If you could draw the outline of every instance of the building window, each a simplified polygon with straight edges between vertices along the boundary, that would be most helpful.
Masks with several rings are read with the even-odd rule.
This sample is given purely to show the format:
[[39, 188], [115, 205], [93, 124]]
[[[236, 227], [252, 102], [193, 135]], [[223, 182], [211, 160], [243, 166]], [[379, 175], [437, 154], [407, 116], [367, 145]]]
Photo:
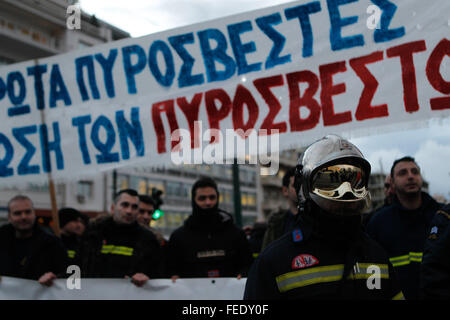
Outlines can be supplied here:
[[181, 183], [177, 182], [167, 181], [166, 186], [167, 195], [170, 196], [180, 196]]
[[242, 206], [247, 206], [248, 204], [248, 197], [246, 193], [242, 193], [241, 196], [241, 200]]
[[129, 187], [129, 177], [130, 176], [126, 175], [119, 174], [117, 177], [117, 187], [118, 189], [114, 191], [117, 192], [124, 189], [128, 189]]
[[256, 194], [250, 193], [252, 194], [248, 194], [248, 206], [256, 206]]
[[93, 198], [93, 182], [91, 181], [80, 181], [78, 182], [77, 191], [77, 199], [79, 203], [83, 203], [87, 200]]
[[191, 189], [190, 185], [182, 183], [180, 189], [180, 197], [187, 198], [185, 199], [190, 199], [191, 197]]
[[232, 203], [231, 196], [231, 192], [228, 190], [224, 190], [223, 193], [224, 197], [223, 198], [223, 203], [227, 204], [231, 204]]
[[155, 188], [160, 190], [163, 192], [163, 196], [166, 192], [166, 189], [163, 181], [155, 180], [150, 180], [149, 184], [148, 185], [148, 194], [151, 195], [152, 193], [152, 189]]
[[90, 47], [94, 46], [93, 45], [84, 41], [80, 40], [78, 44], [78, 49], [82, 49]]
[[138, 189], [138, 193], [141, 194], [147, 194], [147, 181], [145, 179], [141, 179], [139, 182]]
[[140, 194], [147, 194], [147, 186], [148, 184], [146, 179], [145, 178], [141, 178], [136, 176], [132, 176], [131, 178], [130, 187], [135, 190]]

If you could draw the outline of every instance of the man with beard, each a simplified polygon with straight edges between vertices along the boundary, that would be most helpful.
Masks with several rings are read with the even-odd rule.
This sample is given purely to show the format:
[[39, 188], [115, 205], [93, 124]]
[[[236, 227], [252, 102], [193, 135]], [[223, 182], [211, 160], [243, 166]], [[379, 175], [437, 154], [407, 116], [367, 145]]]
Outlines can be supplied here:
[[368, 182], [371, 168], [369, 163], [355, 146], [346, 140], [336, 135], [328, 135], [309, 146], [302, 155], [297, 166], [295, 178], [295, 186], [298, 194], [300, 222], [292, 232], [271, 243], [258, 257], [250, 269], [244, 294], [245, 300], [278, 299], [294, 300], [323, 299], [349, 300], [358, 299], [403, 299], [396, 280], [394, 270], [384, 250], [361, 229], [361, 214], [367, 206], [369, 197]]
[[61, 240], [41, 227], [36, 221], [36, 217], [32, 201], [29, 197], [22, 195], [17, 195], [8, 202], [8, 224], [0, 228], [0, 275], [28, 279], [37, 280], [44, 285], [50, 286], [58, 274], [64, 273], [67, 263], [67, 255], [65, 249]]
[[394, 161], [391, 171], [391, 178], [395, 194], [392, 205], [378, 212], [370, 221], [367, 227], [367, 233], [387, 251], [391, 262], [398, 274], [400, 283], [406, 299], [419, 299], [419, 287], [420, 269], [425, 242], [428, 236], [430, 225], [436, 211], [442, 206], [429, 195], [421, 190], [423, 183], [419, 167], [412, 157], [407, 156]]
[[286, 210], [281, 210], [270, 215], [268, 222], [267, 229], [264, 236], [261, 249], [267, 247], [270, 243], [279, 238], [284, 234], [293, 230], [297, 221], [298, 205], [297, 194], [294, 186], [295, 172], [295, 168], [290, 168], [283, 177], [282, 182], [282, 193], [288, 203], [289, 208]]
[[177, 278], [226, 277], [245, 277], [252, 260], [251, 251], [244, 231], [235, 226], [231, 215], [218, 208], [219, 193], [216, 183], [211, 178], [202, 178], [195, 182], [192, 188], [192, 203], [193, 211], [184, 224], [173, 232], [170, 238], [168, 248], [168, 274], [174, 282]]

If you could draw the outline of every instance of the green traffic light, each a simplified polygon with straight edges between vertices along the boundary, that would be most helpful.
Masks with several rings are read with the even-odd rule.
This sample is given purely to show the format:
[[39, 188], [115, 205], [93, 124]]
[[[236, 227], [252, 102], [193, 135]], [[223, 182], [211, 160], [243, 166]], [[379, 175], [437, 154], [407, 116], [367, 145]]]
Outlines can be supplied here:
[[164, 215], [164, 211], [157, 209], [153, 214], [152, 218], [155, 220], [159, 219]]

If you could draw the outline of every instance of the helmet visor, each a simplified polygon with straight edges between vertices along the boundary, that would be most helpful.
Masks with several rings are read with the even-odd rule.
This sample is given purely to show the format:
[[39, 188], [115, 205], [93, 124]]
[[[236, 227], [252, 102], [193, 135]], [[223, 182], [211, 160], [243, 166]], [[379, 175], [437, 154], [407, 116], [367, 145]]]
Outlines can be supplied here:
[[314, 193], [324, 196], [328, 198], [342, 199], [348, 191], [352, 194], [346, 195], [353, 199], [362, 197], [365, 193], [366, 189], [365, 187], [367, 179], [364, 171], [362, 168], [348, 164], [338, 164], [320, 168], [313, 176], [311, 187]]

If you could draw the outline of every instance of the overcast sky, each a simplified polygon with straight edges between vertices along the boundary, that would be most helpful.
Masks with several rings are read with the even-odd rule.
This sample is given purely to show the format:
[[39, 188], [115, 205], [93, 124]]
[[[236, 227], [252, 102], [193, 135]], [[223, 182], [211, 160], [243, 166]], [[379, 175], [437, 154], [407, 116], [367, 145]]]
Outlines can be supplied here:
[[[142, 36], [213, 19], [252, 10], [290, 2], [285, 0], [228, 0], [224, 1], [202, 0], [97, 0], [81, 0], [80, 3], [83, 10], [128, 32], [134, 37]], [[389, 133], [351, 139], [361, 150], [372, 166], [372, 172], [389, 172], [392, 162], [396, 159], [406, 155], [414, 156], [422, 169], [423, 176], [430, 184], [430, 194], [440, 194], [450, 200], [450, 118], [440, 121], [432, 121], [425, 124], [423, 128], [412, 130], [405, 130]]]

